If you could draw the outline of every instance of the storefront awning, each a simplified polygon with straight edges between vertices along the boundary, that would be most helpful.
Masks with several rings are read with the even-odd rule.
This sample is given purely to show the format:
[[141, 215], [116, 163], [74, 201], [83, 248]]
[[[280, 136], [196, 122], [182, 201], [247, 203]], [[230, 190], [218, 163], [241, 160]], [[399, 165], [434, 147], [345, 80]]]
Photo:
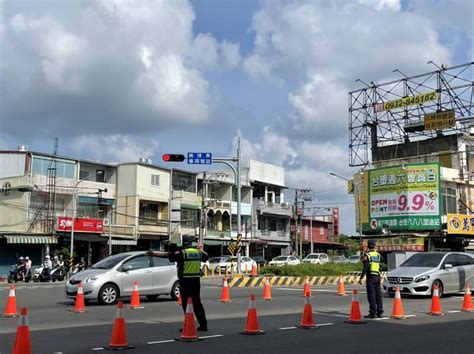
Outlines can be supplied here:
[[128, 246], [126, 245], [135, 246], [137, 245], [137, 241], [135, 240], [110, 240], [110, 243], [113, 245]]
[[49, 236], [42, 236], [20, 235], [4, 235], [4, 236], [7, 240], [7, 244], [57, 244], [57, 239], [53, 237]]

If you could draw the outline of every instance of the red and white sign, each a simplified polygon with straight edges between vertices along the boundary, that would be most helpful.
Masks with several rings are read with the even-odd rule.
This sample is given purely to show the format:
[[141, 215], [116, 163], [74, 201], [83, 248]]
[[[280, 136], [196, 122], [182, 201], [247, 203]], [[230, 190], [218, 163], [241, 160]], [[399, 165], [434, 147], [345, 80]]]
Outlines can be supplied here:
[[333, 224], [334, 236], [338, 236], [339, 234], [339, 208], [334, 208], [332, 209], [333, 219]]
[[[74, 232], [97, 233], [103, 233], [103, 219], [83, 218], [75, 218], [74, 228]], [[57, 231], [71, 232], [72, 226], [72, 217], [58, 217], [57, 224]]]

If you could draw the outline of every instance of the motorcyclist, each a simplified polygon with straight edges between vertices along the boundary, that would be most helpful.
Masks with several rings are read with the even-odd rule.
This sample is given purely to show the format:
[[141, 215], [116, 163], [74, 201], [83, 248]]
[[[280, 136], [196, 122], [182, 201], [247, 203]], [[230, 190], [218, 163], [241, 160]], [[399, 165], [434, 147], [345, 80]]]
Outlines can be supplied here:
[[26, 271], [25, 264], [25, 260], [22, 256], [18, 258], [17, 265], [17, 277], [23, 279], [21, 280], [25, 281], [25, 275]]
[[43, 264], [43, 271], [45, 275], [45, 277], [50, 278], [50, 275], [52, 268], [53, 265], [49, 255], [46, 255], [45, 258], [45, 260]]
[[32, 263], [31, 259], [27, 256], [25, 258], [25, 268], [26, 272], [25, 273], [27, 278], [32, 276], [31, 271]]
[[86, 266], [85, 259], [84, 257], [81, 257], [79, 264], [78, 262], [78, 267], [79, 271], [81, 271], [85, 269], [85, 264]]

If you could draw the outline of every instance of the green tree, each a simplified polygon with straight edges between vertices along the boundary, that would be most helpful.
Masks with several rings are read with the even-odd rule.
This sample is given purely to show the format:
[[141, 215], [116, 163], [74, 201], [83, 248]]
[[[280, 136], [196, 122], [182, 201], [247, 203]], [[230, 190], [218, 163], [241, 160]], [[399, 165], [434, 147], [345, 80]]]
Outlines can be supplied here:
[[355, 254], [360, 251], [360, 243], [358, 238], [348, 236], [344, 234], [340, 234], [339, 237], [339, 242], [345, 245], [347, 247], [344, 251], [344, 255], [347, 257]]

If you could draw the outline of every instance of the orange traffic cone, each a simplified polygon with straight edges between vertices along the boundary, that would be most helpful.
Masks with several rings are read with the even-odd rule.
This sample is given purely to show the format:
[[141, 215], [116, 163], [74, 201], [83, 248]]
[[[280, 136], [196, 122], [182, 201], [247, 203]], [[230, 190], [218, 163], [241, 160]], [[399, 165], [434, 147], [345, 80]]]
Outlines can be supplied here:
[[271, 289], [268, 277], [265, 277], [265, 282], [263, 294], [263, 299], [266, 300], [272, 300]]
[[345, 289], [344, 281], [342, 275], [341, 275], [339, 279], [338, 286], [338, 291], [337, 295], [342, 296], [347, 296]]
[[178, 294], [177, 304], [178, 306], [182, 306], [182, 300], [180, 292]]
[[470, 287], [469, 283], [466, 283], [462, 309], [461, 311], [464, 312], [474, 312], [474, 309], [472, 303]]
[[354, 288], [352, 298], [351, 309], [349, 319], [345, 321], [345, 323], [356, 324], [362, 324], [367, 322], [363, 320], [362, 319], [359, 302], [358, 297], [358, 290]]
[[223, 280], [223, 284], [220, 301], [224, 303], [228, 303], [231, 302], [230, 298], [230, 294], [227, 279], [227, 277], [224, 277]]
[[309, 282], [309, 278], [307, 277], [306, 277], [304, 285], [303, 294], [304, 297], [308, 297], [307, 296], [311, 297], [311, 290]]
[[442, 309], [440, 300], [439, 295], [438, 287], [436, 285], [433, 289], [433, 295], [432, 299], [431, 310], [429, 314], [439, 316], [444, 315], [444, 313], [442, 313]]
[[197, 341], [199, 340], [196, 329], [192, 298], [190, 296], [188, 299], [184, 321], [182, 332], [180, 337], [180, 341], [190, 342], [191, 341]]
[[82, 281], [78, 286], [78, 289], [77, 294], [75, 300], [75, 305], [71, 312], [76, 313], [82, 313], [86, 312], [85, 305], [83, 289]]
[[10, 287], [9, 295], [7, 301], [5, 311], [3, 315], [3, 317], [16, 317], [18, 316], [16, 303], [15, 290], [15, 286], [13, 283]]
[[245, 328], [243, 332], [241, 332], [241, 334], [248, 335], [258, 335], [265, 334], [265, 332], [259, 329], [258, 317], [256, 308], [255, 303], [255, 295], [251, 293], [250, 297], [248, 311]]
[[123, 306], [123, 302], [119, 302], [117, 307], [116, 314], [111, 339], [108, 346], [103, 348], [109, 350], [121, 350], [134, 348], [128, 344]]
[[138, 289], [138, 282], [135, 281], [134, 283], [131, 301], [129, 307], [132, 309], [141, 309], [145, 307], [141, 306], [140, 297]]
[[32, 352], [30, 338], [28, 322], [27, 315], [27, 308], [22, 308], [18, 326], [17, 329], [16, 337], [13, 349], [12, 354], [31, 354]]
[[257, 268], [256, 264], [253, 264], [252, 266], [251, 275], [252, 277], [256, 277], [257, 275]]
[[301, 319], [300, 323], [297, 327], [304, 329], [314, 329], [318, 328], [314, 321], [313, 315], [312, 306], [310, 302], [310, 296], [306, 295], [309, 293], [306, 293], [305, 297], [304, 308]]
[[405, 317], [400, 293], [400, 290], [397, 286], [395, 293], [395, 294], [392, 313], [391, 318], [394, 319], [407, 319], [406, 315]]

